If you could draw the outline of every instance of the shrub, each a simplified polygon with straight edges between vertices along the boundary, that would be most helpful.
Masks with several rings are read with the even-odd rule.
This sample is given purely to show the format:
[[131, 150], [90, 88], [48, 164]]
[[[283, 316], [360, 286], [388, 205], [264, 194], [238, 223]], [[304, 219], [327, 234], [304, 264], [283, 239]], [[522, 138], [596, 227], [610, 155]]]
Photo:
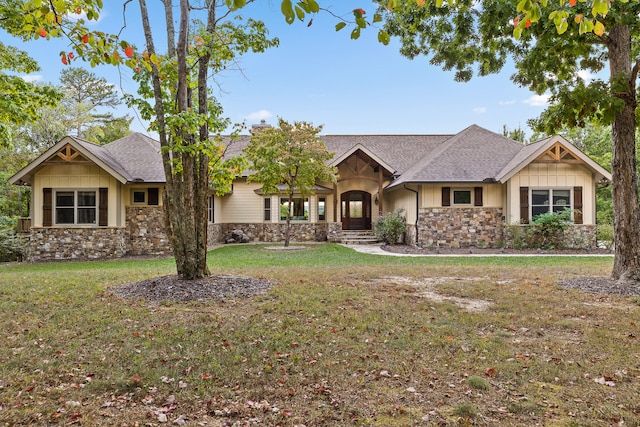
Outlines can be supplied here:
[[603, 244], [610, 249], [613, 247], [614, 239], [614, 229], [612, 224], [597, 224], [596, 238], [599, 244]]
[[27, 249], [27, 245], [24, 239], [17, 235], [16, 228], [18, 218], [0, 217], [0, 262], [15, 261], [21, 259], [26, 253]]
[[549, 249], [560, 248], [564, 246], [564, 233], [567, 228], [572, 222], [571, 217], [572, 211], [569, 209], [565, 209], [560, 212], [552, 212], [538, 215], [533, 218], [529, 231], [529, 246], [544, 249]]
[[403, 215], [404, 209], [400, 209], [393, 212], [388, 213], [385, 215], [381, 215], [376, 222], [374, 229], [376, 237], [388, 244], [397, 244], [400, 238], [406, 231], [406, 222]]

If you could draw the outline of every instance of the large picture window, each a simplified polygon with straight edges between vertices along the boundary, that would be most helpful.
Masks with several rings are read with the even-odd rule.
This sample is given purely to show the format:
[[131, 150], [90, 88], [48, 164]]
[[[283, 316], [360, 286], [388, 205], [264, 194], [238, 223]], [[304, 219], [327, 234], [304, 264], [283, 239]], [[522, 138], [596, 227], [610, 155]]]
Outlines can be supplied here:
[[309, 221], [309, 205], [308, 198], [294, 197], [290, 205], [288, 198], [280, 198], [280, 220], [285, 221], [287, 216], [287, 209], [290, 213], [291, 220], [298, 221]]
[[531, 219], [538, 215], [553, 212], [557, 213], [567, 209], [572, 209], [571, 200], [571, 191], [568, 189], [535, 189], [531, 191]]
[[75, 191], [55, 191], [55, 224], [64, 225], [95, 225], [97, 216], [97, 202], [96, 191], [79, 190]]

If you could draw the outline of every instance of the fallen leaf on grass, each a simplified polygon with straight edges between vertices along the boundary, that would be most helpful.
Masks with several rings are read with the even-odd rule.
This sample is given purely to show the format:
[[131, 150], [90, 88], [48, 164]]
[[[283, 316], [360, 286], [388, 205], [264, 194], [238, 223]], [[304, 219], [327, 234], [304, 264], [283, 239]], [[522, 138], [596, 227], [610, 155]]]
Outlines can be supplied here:
[[610, 377], [602, 376], [604, 377], [601, 377], [594, 379], [594, 383], [595, 382], [599, 384], [604, 385], [611, 387], [615, 387], [615, 382], [611, 380], [613, 379]]

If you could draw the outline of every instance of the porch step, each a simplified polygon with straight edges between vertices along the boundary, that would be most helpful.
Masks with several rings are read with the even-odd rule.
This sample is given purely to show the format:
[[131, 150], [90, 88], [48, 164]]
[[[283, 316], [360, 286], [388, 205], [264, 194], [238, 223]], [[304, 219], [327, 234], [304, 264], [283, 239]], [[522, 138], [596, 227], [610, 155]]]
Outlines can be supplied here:
[[376, 244], [380, 242], [372, 230], [342, 230], [341, 243], [351, 245], [363, 245]]

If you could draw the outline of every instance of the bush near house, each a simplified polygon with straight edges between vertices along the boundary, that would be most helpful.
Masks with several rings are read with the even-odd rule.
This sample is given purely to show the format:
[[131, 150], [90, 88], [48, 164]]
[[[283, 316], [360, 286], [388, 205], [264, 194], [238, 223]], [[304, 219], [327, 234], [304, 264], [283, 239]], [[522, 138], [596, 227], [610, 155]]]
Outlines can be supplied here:
[[17, 217], [12, 217], [0, 216], [0, 262], [7, 262], [21, 260], [26, 253], [27, 247], [25, 240], [18, 236], [16, 231], [17, 223]]
[[520, 249], [531, 248], [548, 250], [565, 248], [567, 246], [565, 237], [565, 232], [572, 223], [572, 210], [566, 209], [560, 212], [552, 212], [538, 215], [534, 217], [530, 224], [524, 227], [520, 226], [510, 226], [507, 230], [514, 249]]
[[400, 209], [393, 212], [390, 212], [385, 215], [381, 215], [375, 223], [374, 229], [376, 237], [388, 244], [397, 244], [402, 236], [406, 231], [406, 221], [404, 215], [403, 216], [404, 209]]

